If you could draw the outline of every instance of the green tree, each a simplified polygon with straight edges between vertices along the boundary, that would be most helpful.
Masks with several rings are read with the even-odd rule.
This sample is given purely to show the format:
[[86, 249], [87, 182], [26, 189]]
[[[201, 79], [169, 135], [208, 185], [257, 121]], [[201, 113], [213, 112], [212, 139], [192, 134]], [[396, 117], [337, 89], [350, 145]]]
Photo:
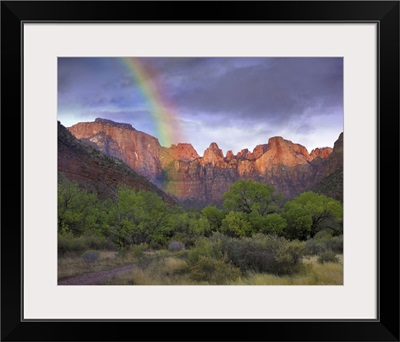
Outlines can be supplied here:
[[170, 233], [170, 228], [168, 224], [168, 218], [170, 211], [168, 205], [163, 202], [162, 199], [153, 193], [144, 191], [136, 191], [132, 189], [119, 187], [116, 205], [112, 209], [112, 222], [109, 233], [113, 236], [114, 241], [124, 250], [130, 244], [152, 243], [161, 244], [165, 244]]
[[280, 202], [282, 199], [281, 195], [274, 194], [275, 188], [269, 184], [256, 182], [252, 180], [239, 180], [232, 185], [228, 191], [224, 193], [223, 197], [224, 203], [223, 201], [224, 206], [227, 210], [241, 212], [247, 214], [254, 212], [264, 216], [270, 213], [278, 212]]
[[100, 229], [105, 219], [102, 204], [98, 199], [96, 193], [90, 193], [82, 189], [74, 182], [60, 176], [58, 182], [58, 197], [57, 199], [58, 203], [57, 207], [58, 211], [58, 231], [64, 233], [71, 232], [74, 236], [78, 236], [84, 233], [93, 233]]
[[190, 233], [194, 236], [208, 236], [211, 229], [210, 228], [210, 224], [206, 217], [200, 217], [198, 218], [192, 218], [190, 222]]
[[176, 214], [170, 216], [170, 220], [169, 224], [171, 228], [171, 231], [173, 235], [178, 235], [182, 236], [188, 234], [190, 230], [191, 220], [188, 214], [188, 213], [183, 212], [185, 213], [174, 213]]
[[202, 209], [201, 213], [206, 217], [209, 222], [211, 231], [218, 231], [222, 224], [222, 220], [225, 218], [226, 214], [225, 212], [219, 209], [214, 206], [209, 205]]
[[287, 221], [278, 213], [274, 213], [263, 216], [256, 212], [252, 212], [249, 216], [249, 221], [255, 230], [255, 231], [264, 233], [265, 234], [272, 234], [283, 235], [284, 229], [287, 225]]
[[340, 202], [332, 198], [309, 191], [310, 192], [305, 192], [285, 204], [285, 209], [284, 216], [288, 222], [287, 233], [289, 238], [298, 238], [304, 240], [310, 237], [314, 237], [316, 233], [323, 229], [331, 229], [337, 234], [342, 233], [343, 207]]
[[176, 239], [183, 242], [187, 245], [191, 245], [198, 238], [202, 236], [208, 236], [211, 230], [210, 228], [210, 224], [206, 217], [202, 216], [197, 213], [182, 213], [170, 216], [170, 221], [171, 233], [174, 237]]
[[171, 230], [168, 225], [168, 216], [170, 213], [170, 208], [161, 198], [152, 192], [141, 191], [137, 193], [138, 198], [137, 203], [140, 209], [137, 211], [140, 222], [137, 226], [138, 228], [139, 236], [143, 238], [135, 240], [135, 244], [139, 244], [144, 242], [149, 243], [152, 241], [161, 245], [166, 243]]
[[253, 232], [252, 226], [247, 219], [247, 215], [241, 212], [230, 211], [227, 215], [223, 220], [220, 230], [222, 233], [232, 237], [239, 237], [250, 236]]

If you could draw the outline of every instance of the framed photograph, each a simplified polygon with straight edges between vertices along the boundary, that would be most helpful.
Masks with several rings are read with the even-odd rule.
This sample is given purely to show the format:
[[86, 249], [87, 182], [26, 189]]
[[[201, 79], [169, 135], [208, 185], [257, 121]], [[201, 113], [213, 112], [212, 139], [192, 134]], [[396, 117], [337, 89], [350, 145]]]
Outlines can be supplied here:
[[132, 340], [399, 341], [399, 5], [398, 1], [200, 2], [34, 2], [2, 1], [2, 112], [1, 339], [5, 341], [115, 341]]

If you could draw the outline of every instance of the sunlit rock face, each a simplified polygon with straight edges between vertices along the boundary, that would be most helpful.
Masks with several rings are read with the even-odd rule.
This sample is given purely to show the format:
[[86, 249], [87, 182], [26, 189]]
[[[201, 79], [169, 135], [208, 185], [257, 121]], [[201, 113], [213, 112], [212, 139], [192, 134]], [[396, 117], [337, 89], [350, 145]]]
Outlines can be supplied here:
[[204, 152], [203, 157], [199, 156], [191, 144], [181, 143], [167, 147], [162, 147], [157, 139], [147, 134], [136, 130], [130, 124], [122, 124], [103, 119], [96, 119], [95, 122], [78, 123], [68, 129], [77, 138], [88, 144], [94, 146], [105, 154], [119, 158], [135, 171], [147, 177], [166, 191], [180, 200], [204, 203], [219, 203], [223, 195], [236, 180], [243, 179], [250, 179], [271, 184], [286, 197], [291, 198], [315, 185], [327, 176], [343, 168], [343, 132], [335, 144], [333, 149], [328, 147], [314, 149], [310, 154], [304, 146], [292, 142], [281, 137], [273, 137], [269, 139], [267, 144], [260, 144], [251, 152], [246, 148], [234, 155], [232, 151], [227, 151], [226, 156], [215, 141]]
[[[161, 166], [160, 157], [161, 147], [157, 139], [145, 133], [135, 130], [131, 125], [127, 124], [114, 123], [113, 121], [102, 119], [96, 119], [95, 122], [79, 123], [69, 128], [69, 130], [77, 139], [87, 139], [96, 144], [99, 150], [108, 155], [118, 156], [129, 166], [134, 170], [139, 173], [150, 178], [154, 178], [160, 175], [162, 170]], [[96, 138], [99, 134], [108, 136], [113, 142], [112, 147], [107, 150], [107, 145], [100, 143], [96, 143]]]
[[317, 148], [312, 150], [310, 154], [311, 159], [314, 159], [318, 157], [322, 158], [326, 158], [327, 157], [332, 153], [333, 149], [329, 147], [325, 147], [323, 148]]
[[[93, 140], [82, 141], [77, 139], [59, 122], [58, 127], [58, 175], [74, 181], [75, 181], [88, 190], [97, 192], [100, 197], [114, 197], [118, 186], [123, 185], [138, 191], [147, 191], [152, 192], [160, 197], [166, 202], [173, 205], [176, 204], [176, 200], [166, 193], [145, 177], [132, 170], [127, 164], [113, 156], [109, 156], [98, 150], [102, 148], [111, 155], [114, 153], [112, 149], [107, 148], [107, 143], [115, 147], [108, 136], [98, 135]], [[97, 142], [101, 148], [98, 149], [93, 147]]]

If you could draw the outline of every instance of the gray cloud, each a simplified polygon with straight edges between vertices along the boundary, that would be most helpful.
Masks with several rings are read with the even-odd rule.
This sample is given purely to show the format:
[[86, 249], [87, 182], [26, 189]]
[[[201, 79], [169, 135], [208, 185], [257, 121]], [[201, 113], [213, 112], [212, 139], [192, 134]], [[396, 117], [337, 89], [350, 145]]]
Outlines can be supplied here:
[[261, 58], [259, 64], [240, 66], [235, 67], [221, 74], [210, 72], [209, 67], [205, 67], [203, 71], [195, 70], [196, 78], [190, 72], [181, 82], [181, 87], [175, 90], [173, 101], [179, 104], [183, 110], [192, 112], [193, 114], [207, 112], [217, 114], [228, 113], [237, 117], [256, 119], [268, 117], [268, 119], [277, 122], [282, 122], [292, 117], [303, 113], [310, 108], [321, 108], [321, 115], [342, 103], [342, 59], [275, 58], [265, 63]]
[[[246, 141], [253, 144], [264, 143], [273, 135], [282, 135], [292, 141], [307, 144], [310, 149], [314, 147], [332, 145], [343, 128], [343, 58], [294, 58], [139, 58], [140, 62], [148, 72], [143, 77], [145, 82], [158, 84], [161, 98], [173, 106], [176, 115], [182, 119], [181, 126], [187, 138], [187, 142], [191, 142], [201, 154], [211, 141], [219, 142], [226, 149], [239, 150], [246, 147], [251, 149], [255, 146], [246, 146]], [[60, 118], [90, 118], [96, 114], [117, 121], [130, 123], [135, 127], [150, 134], [156, 135], [151, 109], [152, 105], [134, 75], [119, 58], [60, 58], [58, 65], [58, 105]]]

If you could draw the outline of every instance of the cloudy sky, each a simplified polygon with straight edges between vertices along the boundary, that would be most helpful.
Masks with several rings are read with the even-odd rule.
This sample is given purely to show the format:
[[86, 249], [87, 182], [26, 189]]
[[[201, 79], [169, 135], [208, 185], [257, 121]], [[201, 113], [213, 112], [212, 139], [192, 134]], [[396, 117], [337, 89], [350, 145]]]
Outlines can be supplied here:
[[253, 149], [256, 145], [266, 143], [270, 137], [279, 136], [305, 146], [309, 150], [318, 147], [331, 146], [343, 130], [343, 58], [58, 58], [58, 119], [66, 128], [78, 122], [93, 121], [98, 117], [131, 124], [136, 129], [157, 137], [164, 146], [181, 142], [191, 143], [201, 156], [211, 142], [216, 142], [226, 155], [228, 149], [236, 153], [244, 148]]

